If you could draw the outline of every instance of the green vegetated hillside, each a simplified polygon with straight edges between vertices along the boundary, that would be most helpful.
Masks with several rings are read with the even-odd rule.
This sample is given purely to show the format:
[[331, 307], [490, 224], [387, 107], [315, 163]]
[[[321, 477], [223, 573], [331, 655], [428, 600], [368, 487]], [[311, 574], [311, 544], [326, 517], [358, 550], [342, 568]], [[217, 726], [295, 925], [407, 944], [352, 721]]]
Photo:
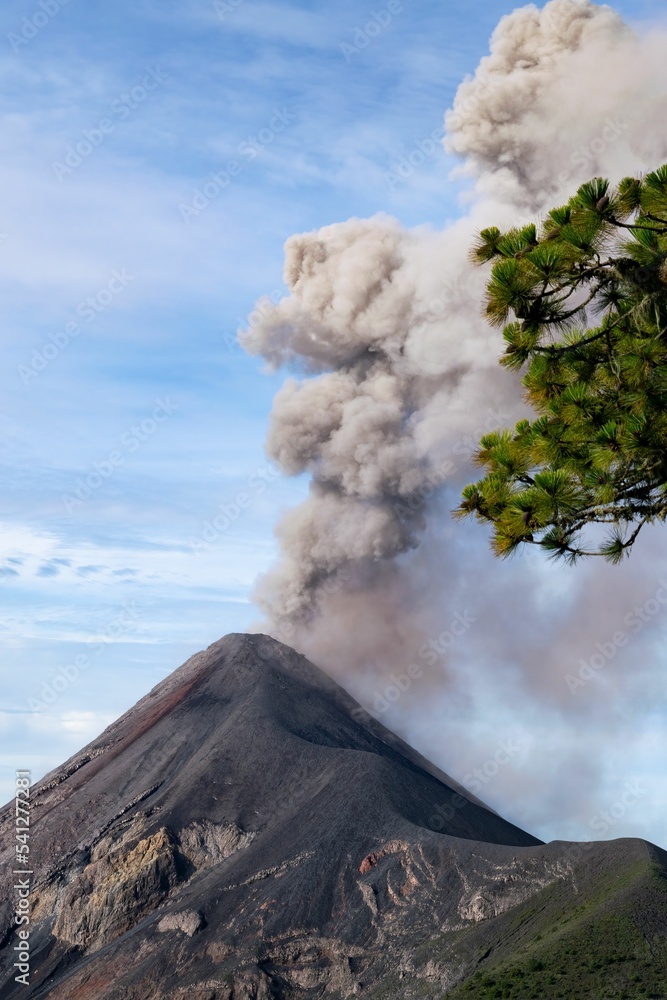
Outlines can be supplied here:
[[491, 921], [496, 931], [480, 926], [472, 935], [482, 938], [480, 958], [489, 950], [476, 973], [446, 995], [448, 1000], [480, 1000], [488, 998], [571, 1000], [636, 1000], [640, 998], [667, 999], [667, 873], [661, 853], [651, 857], [642, 843], [628, 841], [615, 866], [607, 871], [587, 871], [577, 892], [564, 908], [563, 883], [551, 885], [522, 906]]

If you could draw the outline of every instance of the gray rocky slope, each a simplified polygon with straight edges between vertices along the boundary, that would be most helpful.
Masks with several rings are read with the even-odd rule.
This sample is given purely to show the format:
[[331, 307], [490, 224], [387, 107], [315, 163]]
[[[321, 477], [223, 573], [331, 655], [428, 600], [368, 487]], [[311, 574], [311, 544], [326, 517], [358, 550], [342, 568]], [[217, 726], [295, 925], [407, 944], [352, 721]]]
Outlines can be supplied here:
[[[482, 970], [530, 946], [540, 900], [562, 915], [591, 895], [605, 878], [643, 865], [664, 873], [665, 854], [639, 840], [575, 846], [557, 842], [546, 845], [499, 817], [365, 713], [338, 685], [293, 650], [262, 635], [230, 635], [190, 659], [85, 749], [33, 787], [31, 854], [34, 866], [31, 986], [15, 984], [12, 876], [13, 805], [0, 811], [3, 878], [0, 917], [0, 996], [33, 1000], [158, 1000], [181, 997], [215, 1000], [250, 998], [445, 997]], [[647, 935], [664, 934], [662, 904], [653, 900]]]

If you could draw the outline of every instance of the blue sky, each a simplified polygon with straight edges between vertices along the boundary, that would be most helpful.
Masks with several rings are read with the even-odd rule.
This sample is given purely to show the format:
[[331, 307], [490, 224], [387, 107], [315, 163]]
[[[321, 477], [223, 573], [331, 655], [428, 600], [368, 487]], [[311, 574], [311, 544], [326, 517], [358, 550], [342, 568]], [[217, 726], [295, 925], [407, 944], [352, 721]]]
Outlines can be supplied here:
[[[256, 615], [248, 597], [254, 579], [276, 555], [272, 529], [279, 514], [305, 494], [305, 483], [278, 478], [262, 452], [267, 415], [281, 376], [269, 375], [235, 343], [236, 329], [262, 295], [281, 295], [282, 246], [288, 235], [354, 216], [386, 212], [408, 225], [442, 225], [460, 213], [461, 184], [447, 179], [454, 164], [439, 147], [405, 182], [390, 178], [401, 158], [438, 130], [460, 80], [476, 66], [507, 3], [405, 1], [391, 5], [346, 0], [335, 5], [186, 0], [12, 2], [3, 7], [0, 35], [2, 103], [0, 198], [2, 332], [0, 566], [3, 697], [1, 793], [9, 798], [14, 767], [31, 767], [34, 779], [70, 755], [189, 655], [228, 632], [245, 630]], [[662, 5], [649, 1], [615, 4], [628, 18], [650, 18]], [[229, 525], [212, 536], [207, 528], [223, 505]], [[361, 38], [375, 11], [386, 24]], [[52, 682], [66, 667], [71, 678], [54, 693]], [[240, 493], [251, 498], [243, 510], [237, 504]]]

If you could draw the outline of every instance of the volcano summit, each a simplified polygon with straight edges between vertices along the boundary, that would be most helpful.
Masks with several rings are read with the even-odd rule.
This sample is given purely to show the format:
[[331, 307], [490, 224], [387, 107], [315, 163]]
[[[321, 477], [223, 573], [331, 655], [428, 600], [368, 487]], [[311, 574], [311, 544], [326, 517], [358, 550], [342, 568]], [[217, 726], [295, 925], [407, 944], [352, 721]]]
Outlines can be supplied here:
[[157, 1000], [192, 997], [201, 1000], [393, 998], [560, 997], [666, 997], [667, 967], [667, 854], [640, 840], [576, 844], [542, 843], [500, 817], [373, 719], [340, 687], [295, 651], [264, 635], [230, 635], [190, 659], [76, 756], [31, 788], [32, 810], [30, 924], [30, 986], [15, 982], [14, 804], [0, 812], [3, 845], [0, 973], [1, 997], [62, 1000]]

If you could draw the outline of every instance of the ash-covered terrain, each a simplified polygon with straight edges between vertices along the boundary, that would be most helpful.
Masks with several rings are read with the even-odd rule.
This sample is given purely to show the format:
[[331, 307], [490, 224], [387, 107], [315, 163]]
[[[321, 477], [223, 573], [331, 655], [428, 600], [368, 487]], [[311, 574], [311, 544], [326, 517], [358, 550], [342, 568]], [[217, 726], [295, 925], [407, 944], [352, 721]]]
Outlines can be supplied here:
[[85, 749], [32, 788], [31, 984], [27, 987], [14, 981], [13, 803], [0, 812], [3, 851], [0, 926], [0, 995], [7, 1000], [157, 1000], [192, 997], [201, 1000], [393, 998], [526, 997], [667, 998], [667, 854], [644, 841], [631, 840], [575, 845], [557, 841], [546, 845], [499, 817], [373, 719], [339, 686], [296, 652], [264, 635], [230, 635], [190, 659]]

